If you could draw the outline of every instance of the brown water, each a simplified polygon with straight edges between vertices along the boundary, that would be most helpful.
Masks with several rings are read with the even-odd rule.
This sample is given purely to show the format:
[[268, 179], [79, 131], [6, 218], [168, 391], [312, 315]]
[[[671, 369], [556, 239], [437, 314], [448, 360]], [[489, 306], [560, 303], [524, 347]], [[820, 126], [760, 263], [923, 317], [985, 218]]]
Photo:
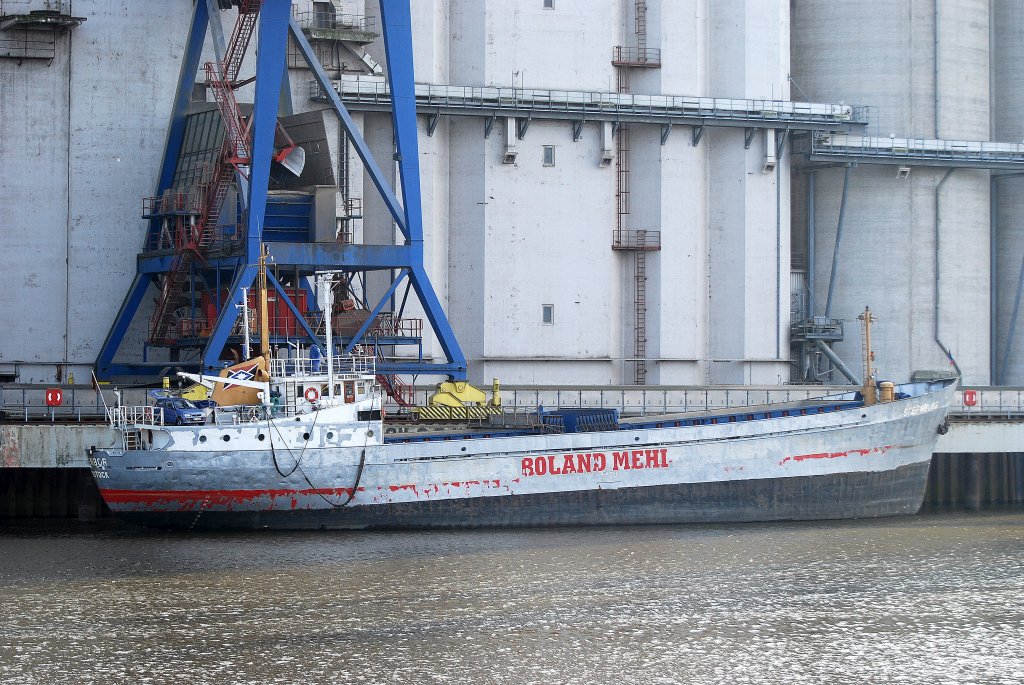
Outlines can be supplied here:
[[834, 523], [373, 534], [355, 533], [175, 535], [133, 531], [45, 532], [25, 530], [0, 532], [0, 682], [21, 683], [631, 683], [1020, 683], [1024, 681], [1024, 513], [942, 515]]

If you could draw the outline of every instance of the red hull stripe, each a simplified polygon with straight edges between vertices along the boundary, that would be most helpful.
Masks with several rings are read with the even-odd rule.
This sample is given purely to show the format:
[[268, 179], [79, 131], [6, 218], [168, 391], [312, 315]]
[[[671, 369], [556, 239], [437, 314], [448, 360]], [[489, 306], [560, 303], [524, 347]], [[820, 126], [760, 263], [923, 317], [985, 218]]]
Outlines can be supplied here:
[[[174, 504], [190, 507], [201, 504], [205, 506], [218, 505], [250, 504], [260, 498], [268, 498], [272, 500], [279, 498], [291, 498], [293, 507], [297, 506], [298, 498], [315, 496], [332, 497], [344, 497], [353, 492], [351, 488], [270, 489], [262, 490], [253, 489], [241, 490], [130, 490], [101, 488], [101, 492], [106, 502], [111, 505], [120, 504], [142, 505], [155, 504], [163, 505]], [[384, 486], [376, 489], [394, 492], [405, 490], [413, 492], [417, 498], [425, 494], [438, 493], [444, 488], [468, 488], [475, 485], [482, 485], [495, 488], [500, 487], [503, 480], [479, 480], [447, 482], [420, 487], [414, 484]], [[365, 492], [367, 488], [359, 487], [356, 492]]]
[[[284, 489], [268, 490], [134, 490], [100, 489], [106, 502], [113, 504], [177, 503], [184, 504], [206, 502], [210, 504], [245, 503], [263, 497], [278, 498], [314, 496], [318, 494], [325, 496], [346, 496], [352, 492], [351, 488], [320, 488], [320, 489], [288, 490]], [[364, 491], [363, 487], [357, 490]]]
[[883, 446], [866, 449], [855, 449], [839, 452], [830, 452], [816, 453], [787, 457], [780, 461], [778, 465], [783, 465], [789, 461], [801, 462], [806, 460], [829, 459], [839, 458], [851, 456], [867, 456], [871, 454], [882, 454], [898, 446], [892, 445]]

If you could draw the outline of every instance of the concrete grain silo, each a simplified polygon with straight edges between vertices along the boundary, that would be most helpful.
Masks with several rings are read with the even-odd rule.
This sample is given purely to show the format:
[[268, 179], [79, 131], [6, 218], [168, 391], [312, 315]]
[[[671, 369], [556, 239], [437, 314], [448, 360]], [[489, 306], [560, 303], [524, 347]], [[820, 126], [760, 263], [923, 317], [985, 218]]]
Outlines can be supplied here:
[[[1024, 301], [1020, 293], [1024, 287], [1024, 229], [1020, 217], [1024, 216], [1024, 177], [1013, 173], [1005, 174], [993, 173], [992, 187], [996, 229], [993, 267], [996, 287], [993, 383], [1005, 385], [1024, 385], [1024, 316], [1021, 311]], [[1024, 6], [1012, 0], [997, 0], [993, 2], [992, 97], [993, 139], [1010, 142], [1024, 142], [1024, 71], [1020, 68], [1024, 61]]]
[[[442, 116], [429, 134], [421, 117], [421, 156], [431, 277], [441, 293], [476, 382], [496, 377], [524, 383], [596, 384], [645, 382], [654, 384], [779, 383], [788, 377], [788, 163], [765, 166], [772, 133], [759, 129], [750, 143], [743, 128], [673, 128], [625, 117], [614, 125], [568, 113], [563, 117], [533, 117], [521, 110], [516, 116]], [[606, 98], [615, 94], [781, 100], [788, 98], [788, 3], [606, 0], [600, 3], [492, 3], [439, 0], [415, 6], [417, 74], [437, 87], [502, 89], [504, 98]], [[374, 243], [393, 232], [379, 207], [368, 201], [364, 228]], [[384, 153], [391, 134], [381, 116], [364, 114], [371, 143]], [[650, 251], [630, 249], [642, 233]], [[637, 370], [640, 340], [645, 369]], [[383, 61], [379, 43], [369, 49]]]
[[[793, 228], [794, 234], [807, 232], [808, 175], [815, 174], [813, 281], [811, 285], [812, 314], [825, 315], [834, 253], [837, 257], [830, 316], [846, 320], [845, 341], [834, 345], [839, 356], [859, 375], [862, 341], [856, 317], [869, 305], [878, 321], [873, 333], [879, 375], [902, 381], [915, 370], [953, 370], [950, 354], [969, 384], [989, 381], [989, 171], [875, 162], [866, 158], [850, 168], [840, 250], [834, 250], [846, 169], [805, 165], [795, 184], [801, 189], [793, 198], [800, 220]], [[924, 3], [828, 3], [798, 0], [792, 3], [793, 96], [814, 101], [877, 106], [865, 135], [878, 137], [989, 141], [989, 3], [984, 0]]]

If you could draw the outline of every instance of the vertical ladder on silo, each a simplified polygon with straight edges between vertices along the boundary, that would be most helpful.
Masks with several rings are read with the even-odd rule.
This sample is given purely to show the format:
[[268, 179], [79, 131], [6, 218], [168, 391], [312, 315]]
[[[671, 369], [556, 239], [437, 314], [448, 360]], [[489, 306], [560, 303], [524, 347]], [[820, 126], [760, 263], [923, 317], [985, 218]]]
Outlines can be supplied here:
[[[646, 250], [637, 248], [634, 252], [635, 305], [634, 312], [634, 342], [635, 364], [635, 381], [637, 385], [645, 385], [647, 368], [646, 361], [646, 313], [647, 309], [646, 300]], [[637, 231], [641, 234], [645, 234], [645, 231]]]
[[635, 5], [635, 31], [637, 39], [638, 54], [642, 60], [646, 54], [647, 40], [647, 24], [646, 13], [647, 9], [646, 0], [636, 0]]

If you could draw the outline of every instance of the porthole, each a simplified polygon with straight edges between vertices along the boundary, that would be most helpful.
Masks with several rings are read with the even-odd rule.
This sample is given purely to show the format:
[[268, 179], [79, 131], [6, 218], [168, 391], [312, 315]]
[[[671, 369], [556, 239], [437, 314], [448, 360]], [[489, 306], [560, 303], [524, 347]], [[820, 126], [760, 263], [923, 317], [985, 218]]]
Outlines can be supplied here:
[[308, 432], [304, 432], [306, 433], [303, 433], [303, 440], [309, 441], [310, 435]]
[[224, 435], [222, 439], [223, 439], [224, 442], [229, 442], [230, 440], [231, 439], [229, 435]]
[[638, 441], [640, 440], [639, 436], [635, 436], [637, 437], [634, 437], [634, 441]]
[[327, 439], [330, 440], [334, 438], [334, 433], [332, 432], [328, 432], [326, 435]]
[[207, 437], [204, 435], [200, 435], [199, 440], [200, 443], [204, 443], [207, 442]]
[[260, 433], [258, 436], [257, 435], [259, 441], [264, 441], [265, 439], [265, 434]]
[[366, 435], [369, 437], [371, 437], [374, 435], [374, 431], [371, 429], [366, 431]]

